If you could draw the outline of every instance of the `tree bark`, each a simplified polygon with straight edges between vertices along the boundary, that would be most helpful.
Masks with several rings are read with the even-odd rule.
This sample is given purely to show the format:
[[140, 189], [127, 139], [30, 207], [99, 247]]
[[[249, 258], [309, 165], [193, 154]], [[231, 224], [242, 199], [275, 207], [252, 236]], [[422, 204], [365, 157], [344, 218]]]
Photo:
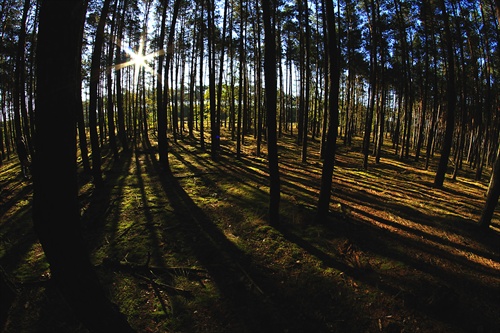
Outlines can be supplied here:
[[332, 0], [323, 0], [323, 9], [326, 2], [326, 9], [328, 41], [328, 52], [330, 87], [328, 96], [329, 114], [329, 123], [326, 141], [325, 154], [322, 171], [320, 192], [319, 197], [316, 218], [317, 222], [323, 222], [327, 214], [329, 209], [332, 181], [333, 171], [335, 159], [336, 143], [338, 132], [338, 128], [339, 118], [338, 114], [339, 92], [340, 68], [340, 54], [337, 37], [335, 23], [335, 15]]
[[[25, 92], [24, 88], [25, 84], [25, 61], [26, 27], [27, 16], [30, 5], [30, 0], [25, 0], [24, 4], [18, 43], [17, 47], [16, 56], [14, 80], [13, 92], [14, 120], [16, 136], [18, 138], [26, 137], [25, 140], [27, 141], [28, 147], [31, 147], [31, 140], [27, 118], [27, 113], [25, 99]], [[20, 120], [22, 115], [24, 122]]]
[[[193, 32], [192, 36], [193, 44], [191, 51], [190, 73], [189, 94], [189, 103], [188, 124], [189, 138], [194, 138], [194, 126], [195, 114], [194, 109], [195, 89], [196, 77], [197, 59], [196, 55], [197, 51], [196, 34], [196, 30], [193, 26]], [[198, 22], [197, 14], [197, 10], [196, 8], [194, 18], [194, 22]]]
[[[216, 55], [215, 48], [215, 7], [214, 0], [209, 0], [207, 9], [208, 19], [208, 39], [209, 73], [209, 96], [210, 100], [211, 142], [211, 157], [215, 162], [218, 158], [219, 143], [220, 123], [219, 114], [220, 116], [220, 99], [216, 100], [216, 92], [215, 53]], [[222, 55], [224, 52], [224, 45], [221, 45]], [[221, 66], [219, 70], [223, 71], [223, 66]]]
[[[157, 73], [158, 77], [157, 82], [157, 123], [158, 141], [159, 163], [164, 170], [168, 170], [169, 168], [167, 146], [167, 136], [166, 111], [164, 107], [163, 97], [163, 77], [164, 57], [164, 53], [161, 52], [158, 59], [158, 69]], [[159, 51], [163, 50], [164, 46], [167, 6], [166, 0], [162, 5], [162, 9], [159, 42]]]
[[[174, 5], [171, 24], [167, 44], [166, 55], [165, 74], [163, 91], [158, 91], [157, 94], [163, 94], [163, 99], [162, 104], [158, 111], [158, 151], [160, 164], [163, 170], [168, 172], [170, 169], [168, 155], [167, 122], [166, 124], [167, 116], [166, 111], [168, 103], [168, 73], [173, 51], [173, 46], [176, 22], [181, 1], [180, 0], [176, 0]], [[162, 64], [158, 65], [162, 67]], [[166, 6], [165, 2], [164, 6]]]
[[236, 149], [237, 159], [241, 158], [241, 146], [243, 143], [244, 129], [242, 129], [243, 123], [244, 94], [245, 81], [244, 76], [244, 68], [246, 64], [245, 59], [245, 44], [246, 22], [244, 18], [244, 14], [243, 5], [240, 5], [240, 20], [239, 51], [240, 55], [239, 72], [239, 83], [238, 100], [237, 123], [237, 138]]
[[303, 71], [305, 75], [304, 95], [303, 122], [302, 151], [302, 163], [306, 163], [307, 159], [308, 135], [309, 124], [310, 94], [310, 90], [311, 70], [310, 66], [311, 62], [311, 55], [310, 34], [311, 36], [309, 21], [309, 10], [308, 6], [307, 1], [303, 4], [304, 15], [305, 33], [305, 58], [304, 69]]
[[107, 298], [90, 261], [79, 226], [80, 212], [78, 202], [76, 151], [76, 110], [78, 106], [79, 80], [80, 45], [82, 41], [82, 28], [86, 5], [85, 1], [64, 1], [46, 0], [41, 2], [37, 54], [37, 89], [36, 146], [34, 162], [34, 172], [33, 217], [34, 227], [49, 263], [53, 280], [77, 316], [91, 332], [134, 332], [125, 319]]
[[99, 141], [99, 136], [97, 132], [97, 114], [98, 92], [98, 87], [100, 79], [100, 63], [102, 52], [102, 48], [104, 40], [104, 29], [107, 15], [110, 3], [110, 0], [105, 0], [101, 12], [94, 42], [94, 47], [92, 55], [92, 59], [89, 90], [89, 124], [92, 153], [92, 171], [94, 186], [99, 187], [103, 185], [102, 173], [101, 168], [102, 163], [101, 158], [101, 151]]
[[204, 67], [203, 69], [204, 63], [204, 43], [205, 25], [203, 11], [204, 13], [204, 6], [202, 3], [200, 10], [200, 31], [199, 35], [200, 51], [200, 72], [199, 76], [200, 84], [200, 111], [199, 109], [200, 117], [200, 143], [201, 149], [205, 150], [204, 126], [204, 114], [205, 110], [204, 109], [205, 105], [204, 96]]
[[439, 163], [434, 182], [434, 186], [438, 188], [443, 186], [448, 164], [448, 159], [450, 155], [452, 143], [454, 126], [456, 101], [455, 84], [455, 71], [453, 45], [453, 41], [450, 29], [449, 19], [444, 0], [441, 0], [441, 9], [443, 14], [447, 55], [448, 60], [447, 75], [447, 110], [445, 135]]
[[[122, 87], [121, 70], [116, 70], [116, 88], [117, 110], [118, 136], [123, 149], [126, 153], [129, 149], [128, 138], [125, 122], [125, 113], [123, 99]], [[117, 63], [121, 63], [122, 50], [121, 45], [123, 37], [123, 30], [125, 23], [125, 17], [126, 9], [128, 4], [128, 0], [124, 0], [123, 4], [122, 13], [119, 19], [119, 24], [117, 36], [117, 40], [116, 59]]]
[[373, 115], [375, 106], [375, 102], [377, 77], [377, 28], [375, 11], [379, 9], [375, 5], [375, 1], [371, 0], [369, 9], [367, 1], [365, 5], [368, 18], [371, 11], [370, 28], [371, 43], [370, 58], [370, 99], [366, 114], [365, 125], [365, 130], [363, 140], [363, 167], [366, 171], [368, 167], [368, 159], [370, 148], [370, 142], [373, 119]]
[[499, 199], [500, 193], [500, 144], [499, 146], [496, 159], [493, 169], [487, 194], [486, 202], [483, 208], [479, 222], [479, 226], [483, 228], [487, 228], [490, 226], [492, 217]]
[[276, 116], [277, 93], [276, 88], [277, 85], [276, 50], [275, 25], [272, 19], [275, 10], [270, 0], [262, 0], [263, 15], [265, 34], [265, 54], [264, 58], [266, 106], [266, 116], [268, 135], [268, 155], [270, 179], [270, 193], [269, 216], [269, 221], [271, 225], [275, 225], [279, 224], [280, 182], [280, 177], [278, 161], [277, 131]]
[[107, 119], [109, 135], [109, 144], [115, 160], [118, 159], [118, 149], [116, 141], [116, 132], [114, 107], [113, 94], [112, 68], [113, 58], [113, 54], [115, 39], [115, 28], [116, 14], [118, 5], [116, 2], [113, 9], [113, 17], [110, 29], [110, 40], [108, 50], [107, 60], [108, 69], [106, 73], [107, 89]]

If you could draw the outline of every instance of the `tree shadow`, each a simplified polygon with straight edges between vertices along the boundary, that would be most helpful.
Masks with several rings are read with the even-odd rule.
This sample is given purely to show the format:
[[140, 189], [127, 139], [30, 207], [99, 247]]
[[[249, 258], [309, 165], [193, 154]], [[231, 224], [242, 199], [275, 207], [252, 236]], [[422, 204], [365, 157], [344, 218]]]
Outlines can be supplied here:
[[[320, 260], [325, 266], [339, 271], [348, 276], [388, 295], [399, 301], [401, 306], [436, 319], [459, 331], [469, 332], [480, 330], [491, 333], [499, 326], [498, 318], [494, 315], [500, 300], [496, 288], [491, 284], [495, 280], [498, 272], [488, 270], [481, 272], [491, 280], [484, 282], [476, 276], [470, 276], [468, 272], [457, 271], [447, 265], [442, 266], [427, 260], [430, 256], [454, 262], [461, 266], [470, 264], [464, 259], [452, 256], [445, 251], [397, 234], [390, 233], [371, 225], [351, 219], [342, 221], [333, 219], [326, 225], [320, 226], [324, 229], [321, 241], [309, 238], [306, 240], [303, 235], [292, 228], [282, 226], [277, 229], [288, 240], [296, 244]], [[360, 258], [367, 254], [367, 266], [357, 266], [343, 259], [341, 254], [323, 250], [322, 243], [332, 237], [337, 238], [346, 238], [358, 249]], [[414, 276], [400, 273], [398, 269], [383, 269], [371, 263], [374, 255], [396, 263], [401, 263], [420, 273]], [[429, 253], [429, 257], [421, 257], [421, 253]], [[496, 307], [490, 306], [497, 303]]]
[[[288, 288], [287, 276], [283, 276], [267, 267], [254, 263], [250, 254], [237, 247], [192, 199], [172, 173], [161, 171], [156, 161], [156, 155], [152, 153], [151, 158], [154, 164], [164, 190], [178, 220], [182, 222], [182, 228], [173, 230], [176, 236], [184, 238], [185, 243], [196, 257], [202, 267], [206, 269], [216, 286], [222, 300], [226, 305], [226, 311], [230, 312], [232, 319], [228, 330], [243, 332], [278, 332], [282, 331], [295, 332], [330, 332], [333, 326], [346, 328], [357, 320], [348, 320], [354, 316], [359, 316], [360, 312], [352, 309], [355, 305], [344, 298], [342, 307], [336, 301], [343, 297], [330, 298], [330, 292], [314, 293], [315, 300], [305, 301], [307, 291], [315, 287], [310, 287], [306, 290]], [[315, 318], [322, 306], [342, 313], [343, 319], [337, 322], [333, 321], [329, 323], [323, 318]], [[203, 171], [186, 159], [183, 155], [173, 151], [170, 153], [187, 166], [191, 173], [195, 175]], [[264, 187], [265, 180], [261, 174], [234, 172], [240, 176], [242, 181], [248, 175]], [[223, 161], [216, 166], [210, 165], [211, 170], [227, 174], [229, 166]], [[215, 181], [204, 179], [206, 186], [216, 189], [218, 185]], [[315, 304], [318, 312], [304, 308], [304, 304]], [[324, 278], [311, 276], [307, 280], [320, 279]], [[329, 282], [323, 281], [317, 284], [323, 286]], [[239, 218], [236, 212], [232, 217]], [[205, 160], [203, 163], [211, 164]]]
[[[500, 241], [500, 235], [494, 231], [484, 233], [474, 224], [465, 220], [454, 217], [452, 222], [445, 225], [445, 222], [441, 222], [442, 218], [431, 215], [415, 208], [398, 203], [385, 201], [384, 199], [365, 192], [350, 192], [344, 191], [339, 195], [348, 202], [368, 208], [364, 210], [358, 209], [354, 210], [356, 215], [361, 215], [382, 225], [398, 229], [407, 234], [438, 244], [470, 253], [489, 259], [498, 263], [499, 261], [500, 249], [498, 245]], [[435, 235], [430, 232], [422, 230], [375, 215], [375, 214], [368, 211], [376, 212], [380, 211], [381, 207], [400, 218], [406, 219], [426, 227], [433, 228], [445, 226], [448, 232], [451, 232], [459, 236], [471, 237], [476, 240], [479, 238], [482, 242], [490, 251], [481, 250], [473, 247], [469, 244], [455, 242]]]
[[[115, 241], [117, 237], [118, 225], [120, 219], [118, 206], [120, 198], [122, 198], [125, 181], [128, 174], [132, 158], [132, 151], [122, 151], [119, 159], [115, 159], [106, 171], [104, 171], [105, 176], [105, 186], [95, 190], [87, 197], [88, 204], [81, 218], [81, 222], [86, 240], [90, 251], [94, 252], [105, 243], [109, 246], [109, 255], [113, 257], [117, 256], [114, 239]], [[110, 221], [108, 225], [105, 224], [108, 219]], [[80, 203], [85, 199], [80, 198]], [[109, 239], [104, 238], [109, 234]], [[116, 198], [112, 202], [112, 197]], [[107, 217], [112, 214], [111, 218]]]

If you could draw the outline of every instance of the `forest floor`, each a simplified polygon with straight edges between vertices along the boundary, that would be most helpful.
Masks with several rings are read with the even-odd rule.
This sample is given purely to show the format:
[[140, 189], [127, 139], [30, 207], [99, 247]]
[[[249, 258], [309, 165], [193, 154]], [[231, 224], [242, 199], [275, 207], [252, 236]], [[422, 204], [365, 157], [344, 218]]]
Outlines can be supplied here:
[[[479, 231], [476, 226], [485, 198], [490, 169], [486, 170], [481, 181], [474, 181], [474, 173], [466, 164], [455, 181], [448, 174], [443, 189], [432, 188], [436, 164], [425, 170], [424, 161], [400, 160], [388, 144], [379, 165], [371, 157], [368, 170], [363, 170], [360, 142], [355, 140], [351, 147], [339, 145], [335, 169], [330, 218], [319, 225], [313, 222], [319, 189], [322, 163], [318, 159], [318, 142], [310, 141], [308, 163], [300, 163], [300, 150], [289, 136], [280, 139], [281, 203], [281, 224], [276, 228], [267, 224], [268, 188], [266, 150], [263, 144], [262, 157], [256, 156], [253, 138], [246, 140], [241, 159], [235, 159], [235, 141], [222, 139], [222, 153], [218, 162], [211, 161], [209, 152], [199, 149], [199, 143], [187, 138], [171, 144], [170, 161], [172, 175], [159, 173], [155, 142], [151, 148], [138, 148], [105, 166], [106, 189], [97, 192], [88, 177], [82, 174], [80, 195], [83, 231], [91, 258], [110, 297], [138, 332], [500, 332], [500, 213], [498, 208], [489, 231]], [[21, 176], [16, 156], [0, 168], [0, 265], [18, 288], [18, 293], [3, 332], [87, 332], [77, 321], [50, 280], [49, 266], [32, 227], [31, 216], [32, 183]]]

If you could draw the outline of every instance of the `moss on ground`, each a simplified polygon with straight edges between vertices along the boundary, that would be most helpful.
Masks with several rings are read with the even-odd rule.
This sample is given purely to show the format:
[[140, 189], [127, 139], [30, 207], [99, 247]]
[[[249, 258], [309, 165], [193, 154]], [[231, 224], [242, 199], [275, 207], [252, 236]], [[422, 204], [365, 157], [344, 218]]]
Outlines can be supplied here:
[[[234, 159], [234, 142], [224, 140], [224, 153], [216, 163], [190, 139], [171, 145], [170, 160], [172, 175], [159, 173], [154, 149], [141, 149], [113, 164], [109, 159], [104, 166], [107, 188], [96, 192], [88, 176], [81, 175], [80, 198], [82, 213], [82, 228], [92, 260], [111, 299], [139, 332], [393, 332], [468, 332], [473, 331], [494, 332], [499, 326], [500, 299], [495, 291], [499, 283], [499, 217], [496, 213], [491, 231], [482, 234], [472, 227], [481, 209], [487, 184], [486, 180], [474, 181], [469, 170], [464, 170], [454, 182], [447, 178], [443, 190], [431, 187], [434, 173], [419, 163], [395, 159], [388, 145], [380, 164], [370, 164], [368, 170], [361, 169], [362, 157], [355, 139], [354, 148], [340, 146], [334, 175], [330, 219], [321, 224], [313, 224], [321, 171], [317, 142], [310, 142], [310, 163], [302, 164], [294, 140], [285, 136], [280, 141], [280, 166], [282, 173], [281, 222], [278, 227], [267, 224], [268, 177], [265, 146], [261, 157], [252, 155], [254, 141], [248, 137], [242, 159]], [[22, 179], [17, 161], [9, 161], [1, 167], [0, 263], [19, 288], [20, 293], [12, 307], [5, 332], [33, 332], [48, 331], [85, 332], [68, 309], [50, 281], [49, 268], [32, 228], [30, 207], [31, 183]]]

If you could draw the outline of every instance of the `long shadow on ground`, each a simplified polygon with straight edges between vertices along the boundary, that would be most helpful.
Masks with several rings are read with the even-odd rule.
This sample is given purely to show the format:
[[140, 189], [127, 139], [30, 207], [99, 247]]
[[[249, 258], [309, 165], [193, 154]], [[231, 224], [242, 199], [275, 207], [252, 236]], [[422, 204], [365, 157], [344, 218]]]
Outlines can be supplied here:
[[323, 323], [298, 312], [297, 299], [287, 303], [280, 300], [276, 293], [279, 288], [274, 280], [267, 276], [263, 270], [252, 263], [250, 258], [233, 244], [198, 206], [185, 191], [175, 177], [169, 172], [161, 171], [155, 154], [151, 154], [152, 159], [164, 190], [177, 217], [182, 223], [183, 236], [202, 266], [206, 269], [220, 292], [221, 298], [232, 317], [231, 322], [227, 325], [228, 331], [241, 332], [326, 332], [330, 330]]

